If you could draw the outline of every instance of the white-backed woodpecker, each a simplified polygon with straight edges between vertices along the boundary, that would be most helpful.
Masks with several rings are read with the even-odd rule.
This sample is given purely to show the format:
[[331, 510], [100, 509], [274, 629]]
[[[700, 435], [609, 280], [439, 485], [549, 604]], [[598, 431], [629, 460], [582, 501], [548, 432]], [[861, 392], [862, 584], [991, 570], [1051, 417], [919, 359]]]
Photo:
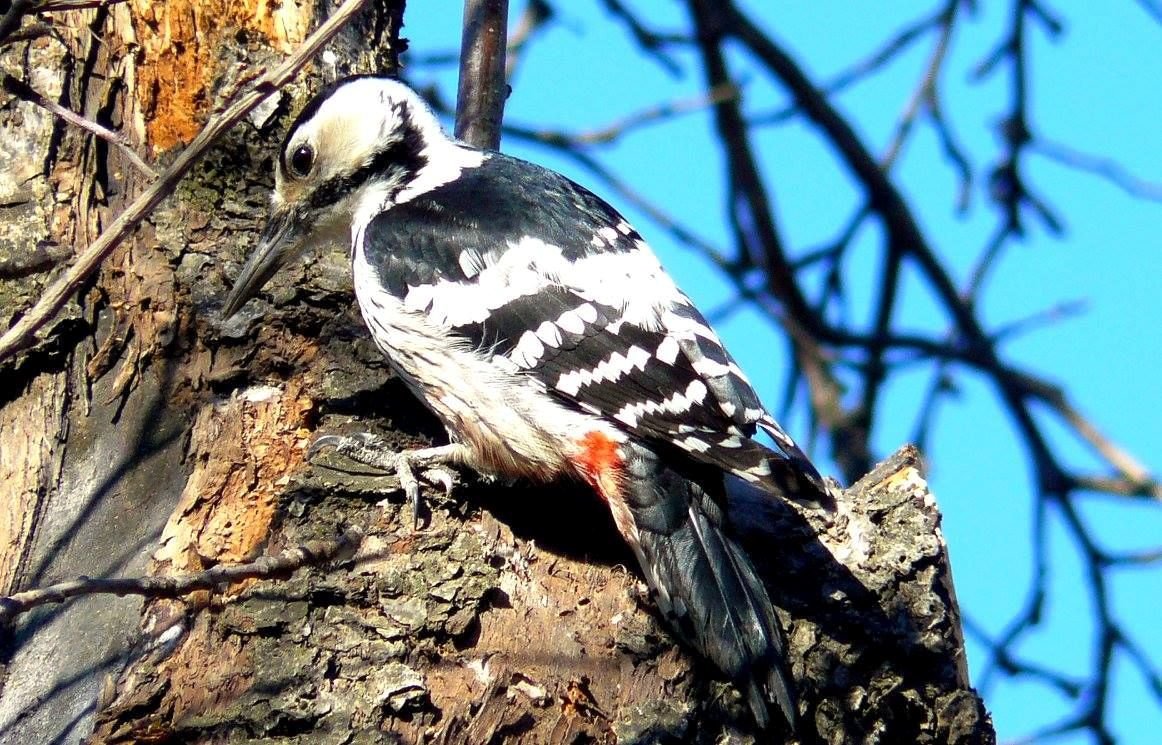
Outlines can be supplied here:
[[[279, 153], [271, 218], [255, 253], [243, 268], [221, 312], [230, 317], [285, 263], [313, 244], [349, 235], [355, 292], [366, 326], [396, 373], [447, 427], [451, 445], [389, 460], [406, 469], [409, 463], [455, 462], [485, 473], [547, 481], [568, 477], [589, 483], [611, 511], [617, 528], [632, 549], [662, 614], [682, 638], [741, 688], [760, 726], [769, 727], [771, 703], [793, 727], [796, 708], [779, 624], [761, 578], [734, 537], [724, 511], [726, 479], [738, 478], [771, 495], [817, 505], [830, 503], [829, 489], [804, 454], [765, 410], [751, 385], [699, 311], [671, 280], [641, 236], [608, 203], [558, 173], [502, 154], [476, 149], [447, 136], [422, 98], [400, 82], [376, 76], [341, 79], [314, 98], [295, 119]], [[326, 441], [376, 461], [374, 444], [363, 439], [329, 437]], [[760, 430], [771, 437], [773, 448], [754, 439]]]

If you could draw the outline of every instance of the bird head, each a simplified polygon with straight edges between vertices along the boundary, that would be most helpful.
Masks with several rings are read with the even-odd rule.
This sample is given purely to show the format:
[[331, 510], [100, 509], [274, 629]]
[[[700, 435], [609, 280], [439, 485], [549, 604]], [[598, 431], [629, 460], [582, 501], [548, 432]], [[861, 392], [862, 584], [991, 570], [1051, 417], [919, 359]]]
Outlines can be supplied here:
[[401, 82], [389, 78], [364, 76], [342, 79], [322, 91], [301, 110], [282, 143], [276, 167], [271, 209], [257, 248], [244, 265], [221, 310], [222, 318], [230, 318], [265, 285], [278, 269], [313, 246], [338, 240], [393, 203], [397, 196], [417, 180], [439, 147], [453, 145], [422, 98]]

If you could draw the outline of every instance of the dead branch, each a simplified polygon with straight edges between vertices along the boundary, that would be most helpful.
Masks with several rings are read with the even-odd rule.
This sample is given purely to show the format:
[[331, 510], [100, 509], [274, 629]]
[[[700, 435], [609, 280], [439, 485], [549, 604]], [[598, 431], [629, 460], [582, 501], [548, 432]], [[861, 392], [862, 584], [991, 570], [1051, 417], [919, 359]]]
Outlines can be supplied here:
[[363, 6], [367, 0], [347, 0], [303, 44], [297, 51], [275, 69], [264, 74], [250, 85], [220, 114], [212, 118], [168, 169], [110, 224], [96, 240], [79, 255], [75, 263], [45, 291], [40, 300], [21, 317], [0, 339], [0, 363], [33, 343], [35, 333], [49, 321], [110, 254], [162, 200], [166, 198], [189, 171], [219, 139], [224, 134], [269, 96], [291, 81], [297, 74]]
[[157, 179], [158, 173], [142, 159], [124, 136], [82, 116], [50, 100], [35, 90], [25, 82], [5, 73], [3, 77], [3, 86], [6, 91], [20, 99], [44, 108], [68, 123], [72, 124], [115, 146], [132, 165], [152, 180]]
[[43, 605], [64, 603], [73, 598], [95, 594], [136, 595], [148, 598], [176, 598], [202, 590], [212, 590], [247, 579], [263, 579], [285, 576], [303, 567], [320, 565], [341, 557], [357, 548], [362, 536], [361, 531], [350, 529], [334, 539], [312, 541], [272, 556], [267, 556], [242, 564], [216, 566], [204, 571], [166, 576], [162, 575], [121, 578], [93, 578], [81, 576], [76, 579], [0, 597], [0, 626], [10, 623], [20, 615]]

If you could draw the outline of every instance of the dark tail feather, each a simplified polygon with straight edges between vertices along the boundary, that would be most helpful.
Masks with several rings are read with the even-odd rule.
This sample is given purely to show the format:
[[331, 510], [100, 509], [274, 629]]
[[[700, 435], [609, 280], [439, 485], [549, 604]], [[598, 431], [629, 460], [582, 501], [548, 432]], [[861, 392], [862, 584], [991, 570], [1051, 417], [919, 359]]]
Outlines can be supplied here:
[[[663, 464], [655, 453], [640, 445], [632, 445], [627, 463], [626, 502], [639, 534], [633, 547], [662, 612], [685, 640], [742, 689], [761, 728], [770, 727], [769, 704], [776, 704], [793, 731], [795, 720], [795, 706], [789, 677], [785, 670], [785, 642], [768, 595], [750, 559], [726, 532], [726, 520], [721, 507], [723, 475], [718, 469], [692, 466], [688, 474]], [[715, 491], [709, 494], [703, 484]]]
[[766, 493], [797, 501], [802, 504], [831, 511], [835, 510], [835, 498], [825, 481], [803, 452], [788, 442], [782, 450], [773, 450], [756, 440], [744, 439], [730, 448], [713, 445], [708, 451], [695, 456], [702, 460], [718, 464]]

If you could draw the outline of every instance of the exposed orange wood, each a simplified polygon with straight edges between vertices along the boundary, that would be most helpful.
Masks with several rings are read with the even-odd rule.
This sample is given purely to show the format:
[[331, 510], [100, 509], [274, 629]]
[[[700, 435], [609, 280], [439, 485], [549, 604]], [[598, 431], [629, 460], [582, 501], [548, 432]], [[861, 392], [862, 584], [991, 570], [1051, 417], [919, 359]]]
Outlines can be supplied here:
[[138, 77], [135, 89], [145, 124], [147, 141], [156, 154], [189, 141], [201, 128], [214, 101], [211, 85], [221, 70], [220, 49], [237, 47], [238, 39], [250, 46], [248, 39], [258, 36], [276, 51], [289, 52], [305, 38], [314, 10], [312, 2], [253, 0], [131, 0], [132, 28], [139, 54], [136, 69]]

